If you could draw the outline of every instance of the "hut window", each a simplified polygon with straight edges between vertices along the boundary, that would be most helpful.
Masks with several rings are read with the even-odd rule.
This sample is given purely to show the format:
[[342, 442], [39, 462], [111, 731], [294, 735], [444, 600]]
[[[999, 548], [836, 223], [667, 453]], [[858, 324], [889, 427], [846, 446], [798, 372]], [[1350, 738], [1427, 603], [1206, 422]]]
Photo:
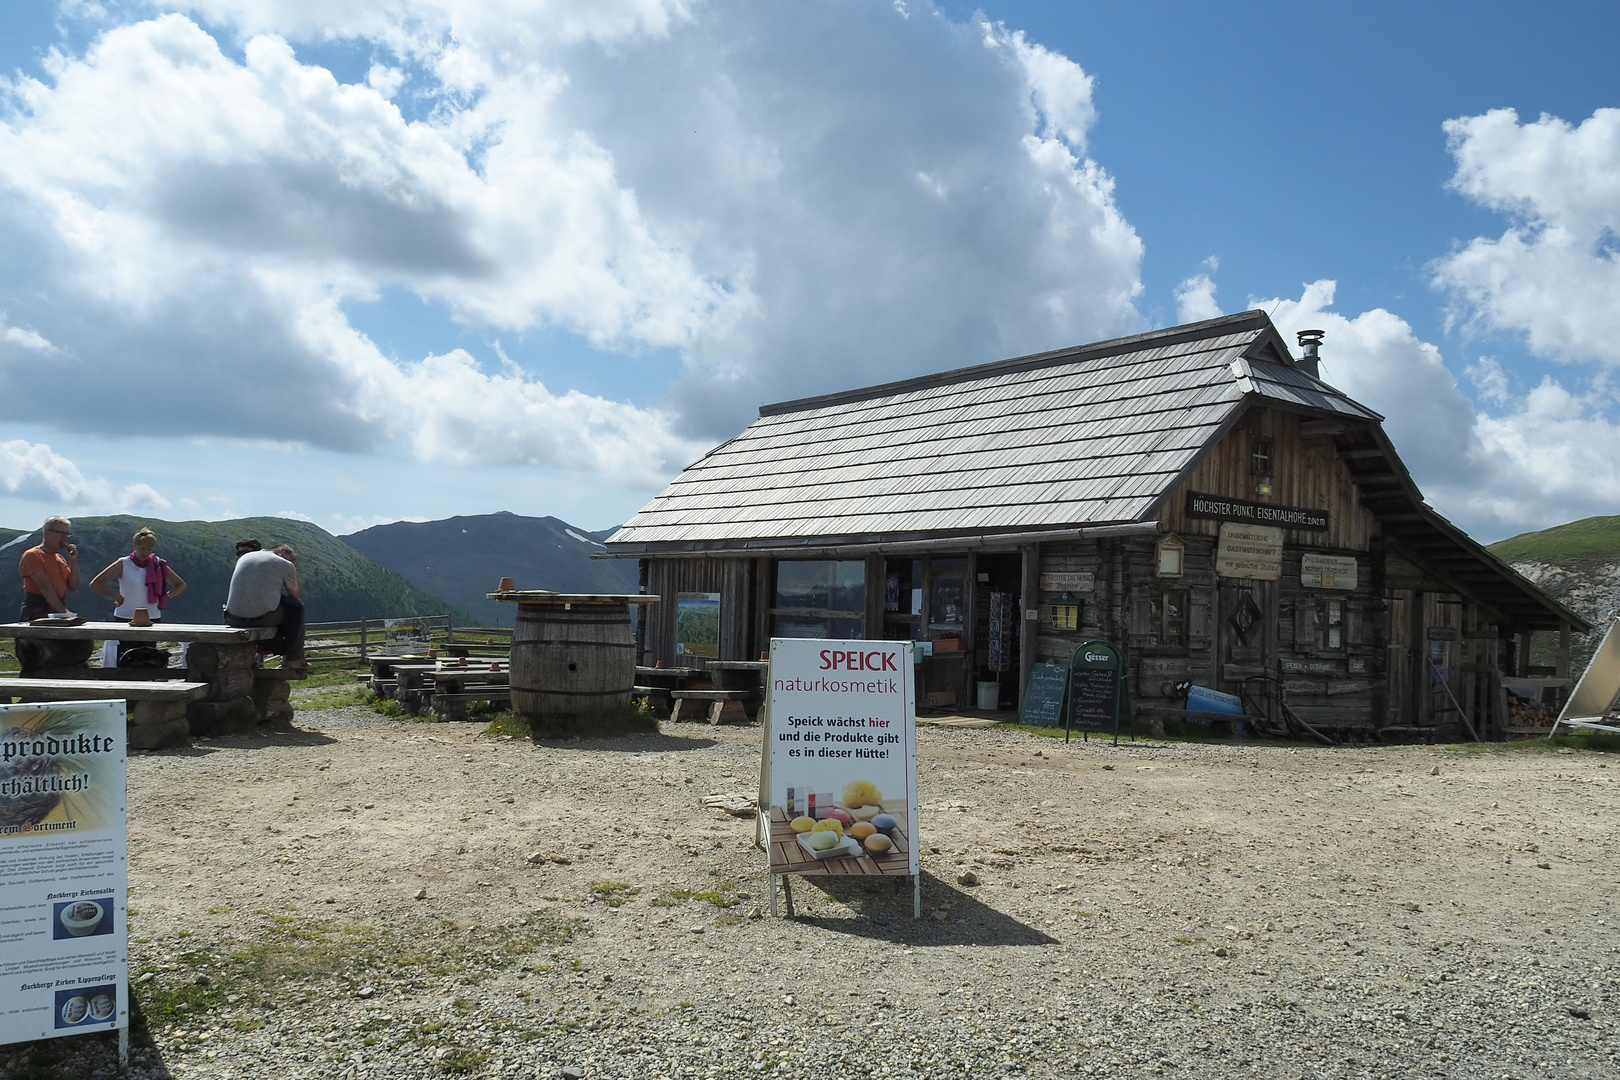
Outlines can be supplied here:
[[798, 638], [860, 638], [863, 632], [865, 601], [865, 564], [863, 560], [839, 561], [779, 561], [772, 614], [772, 636]]
[[1155, 548], [1156, 564], [1156, 574], [1160, 577], [1181, 577], [1183, 573], [1185, 544], [1180, 538], [1172, 534], [1159, 540]]
[[1150, 594], [1149, 617], [1149, 645], [1185, 647], [1187, 640], [1187, 592], [1182, 589], [1156, 589]]
[[1273, 457], [1274, 449], [1273, 439], [1265, 438], [1255, 438], [1251, 444], [1251, 474], [1268, 477], [1273, 475], [1274, 467]]
[[1316, 604], [1315, 633], [1314, 648], [1319, 651], [1341, 651], [1344, 646], [1344, 622], [1345, 606], [1344, 601], [1336, 599], [1317, 599]]

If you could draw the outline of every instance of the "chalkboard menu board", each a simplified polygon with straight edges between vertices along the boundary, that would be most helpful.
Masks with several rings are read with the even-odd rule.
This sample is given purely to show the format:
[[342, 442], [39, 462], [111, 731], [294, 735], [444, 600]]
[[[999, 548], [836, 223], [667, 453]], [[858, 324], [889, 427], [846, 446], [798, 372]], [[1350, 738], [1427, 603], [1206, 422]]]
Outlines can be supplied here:
[[1086, 642], [1076, 649], [1073, 659], [1070, 690], [1069, 727], [1085, 732], [1117, 732], [1117, 720], [1120, 682], [1123, 664], [1119, 651], [1107, 641], [1094, 640]]
[[1056, 726], [1062, 721], [1065, 692], [1068, 683], [1069, 665], [1047, 662], [1034, 665], [1030, 671], [1019, 722], [1027, 725]]

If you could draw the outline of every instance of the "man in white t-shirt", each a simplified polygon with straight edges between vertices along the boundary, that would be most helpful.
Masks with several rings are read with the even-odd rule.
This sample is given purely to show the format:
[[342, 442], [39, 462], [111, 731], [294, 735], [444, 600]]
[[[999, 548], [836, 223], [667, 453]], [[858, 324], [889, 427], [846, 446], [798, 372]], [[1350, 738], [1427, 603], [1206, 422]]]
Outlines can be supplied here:
[[282, 655], [286, 664], [303, 663], [304, 607], [301, 601], [301, 588], [296, 568], [297, 557], [290, 547], [282, 545], [269, 551], [253, 550], [241, 555], [235, 566], [224, 611], [224, 619], [228, 625], [240, 627], [277, 626], [277, 636], [259, 644], [262, 652]]

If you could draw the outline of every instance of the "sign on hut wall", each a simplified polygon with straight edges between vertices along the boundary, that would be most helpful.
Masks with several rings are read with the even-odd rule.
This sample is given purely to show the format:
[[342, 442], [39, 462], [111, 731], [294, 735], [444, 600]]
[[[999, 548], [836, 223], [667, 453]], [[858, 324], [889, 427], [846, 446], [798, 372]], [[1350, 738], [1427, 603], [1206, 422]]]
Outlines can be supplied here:
[[1325, 531], [1329, 529], [1331, 515], [1325, 510], [1306, 507], [1295, 507], [1237, 499], [1189, 491], [1187, 499], [1187, 513], [1189, 517], [1275, 526], [1306, 531]]
[[0, 913], [0, 942], [0, 1044], [128, 1027], [126, 761], [126, 710], [122, 701], [0, 705]]
[[1279, 580], [1281, 576], [1282, 544], [1282, 529], [1274, 526], [1244, 524], [1231, 521], [1221, 523], [1216, 556], [1216, 573], [1222, 577], [1251, 580]]
[[1081, 572], [1044, 572], [1039, 575], [1039, 589], [1043, 592], [1092, 592], [1095, 586], [1095, 574], [1092, 570]]
[[1301, 555], [1300, 581], [1303, 587], [1345, 590], [1354, 590], [1357, 586], [1357, 560], [1352, 557], [1326, 555], [1307, 552]]

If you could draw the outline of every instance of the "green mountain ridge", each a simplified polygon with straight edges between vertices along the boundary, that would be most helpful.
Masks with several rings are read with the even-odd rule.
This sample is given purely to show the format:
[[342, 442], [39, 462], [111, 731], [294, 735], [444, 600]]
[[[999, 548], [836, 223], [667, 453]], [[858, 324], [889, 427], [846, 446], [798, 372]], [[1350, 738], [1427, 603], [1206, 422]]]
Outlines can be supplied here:
[[590, 533], [554, 517], [528, 517], [504, 511], [493, 514], [455, 517], [430, 522], [397, 522], [369, 528], [340, 538], [359, 552], [471, 615], [482, 626], [512, 626], [515, 612], [513, 606], [486, 599], [502, 577], [512, 577], [519, 589], [544, 589], [561, 592], [632, 593], [639, 591], [639, 569], [635, 560], [592, 560], [614, 528]]
[[1525, 533], [1488, 545], [1487, 549], [1508, 563], [1531, 562], [1548, 563], [1567, 567], [1584, 563], [1605, 562], [1620, 562], [1620, 516], [1587, 518], [1531, 533]]
[[[172, 601], [164, 616], [171, 621], [218, 624], [235, 561], [234, 542], [244, 536], [255, 536], [268, 548], [285, 542], [299, 554], [299, 572], [309, 621], [316, 622], [442, 614], [452, 610], [452, 604], [398, 575], [312, 523], [280, 517], [256, 517], [223, 521], [166, 522], [158, 519], [118, 516], [73, 518], [73, 541], [79, 548], [83, 586], [68, 599], [70, 608], [97, 620], [110, 616], [113, 603], [89, 591], [88, 581], [118, 557], [129, 554], [132, 534], [142, 526], [150, 527], [158, 537], [157, 551], [187, 583], [187, 591]], [[0, 537], [0, 622], [16, 619], [23, 589], [15, 567], [25, 549], [40, 542], [38, 529], [28, 534], [5, 528]], [[466, 613], [456, 612], [459, 622]]]
[[[1571, 669], [1577, 674], [1584, 670], [1615, 613], [1620, 610], [1620, 517], [1593, 517], [1511, 537], [1486, 548], [1556, 599], [1594, 624], [1593, 633], [1571, 635]], [[1551, 665], [1555, 646], [1553, 633], [1540, 633], [1533, 648], [1533, 663]]]

